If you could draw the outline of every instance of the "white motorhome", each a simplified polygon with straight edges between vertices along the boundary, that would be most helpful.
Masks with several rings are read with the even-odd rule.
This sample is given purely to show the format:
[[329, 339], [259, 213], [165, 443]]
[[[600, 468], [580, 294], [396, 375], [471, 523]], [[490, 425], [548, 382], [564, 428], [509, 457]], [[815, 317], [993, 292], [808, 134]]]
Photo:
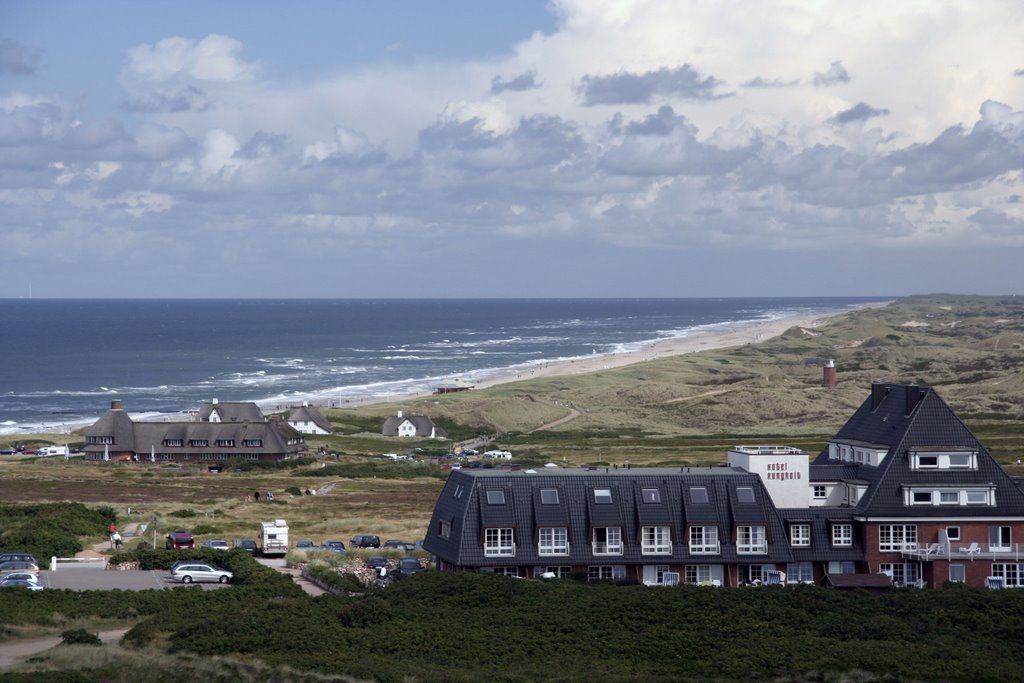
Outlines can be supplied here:
[[68, 456], [68, 446], [46, 446], [38, 448], [37, 455], [42, 456]]
[[288, 527], [286, 521], [282, 519], [278, 519], [273, 521], [261, 523], [259, 547], [260, 547], [260, 553], [264, 556], [283, 556], [287, 553], [288, 547]]

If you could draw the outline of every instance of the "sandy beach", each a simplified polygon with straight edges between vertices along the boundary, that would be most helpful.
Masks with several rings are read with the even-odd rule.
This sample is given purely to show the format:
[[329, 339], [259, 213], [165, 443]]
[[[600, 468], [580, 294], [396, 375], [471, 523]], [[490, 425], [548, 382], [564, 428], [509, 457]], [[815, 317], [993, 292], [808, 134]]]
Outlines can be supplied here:
[[[702, 351], [727, 348], [764, 342], [778, 336], [793, 327], [799, 327], [814, 335], [815, 329], [829, 319], [849, 313], [853, 309], [825, 314], [793, 316], [757, 323], [738, 323], [729, 328], [695, 332], [691, 335], [655, 341], [636, 350], [512, 367], [492, 374], [481, 380], [474, 380], [470, 377], [462, 378], [478, 390], [506, 383], [538, 378], [596, 372], [651, 360]], [[351, 407], [382, 403], [392, 403], [432, 395], [431, 393], [395, 394], [387, 398], [369, 397], [364, 400], [317, 400], [316, 404], [327, 407]], [[856, 308], [882, 307], [891, 302], [881, 302], [860, 306]]]

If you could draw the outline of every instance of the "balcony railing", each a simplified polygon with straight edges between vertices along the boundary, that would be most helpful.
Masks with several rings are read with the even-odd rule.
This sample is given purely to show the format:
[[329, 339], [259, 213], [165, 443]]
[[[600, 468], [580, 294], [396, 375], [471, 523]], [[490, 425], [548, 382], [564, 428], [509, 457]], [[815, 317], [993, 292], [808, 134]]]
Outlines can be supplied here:
[[905, 544], [901, 552], [903, 556], [910, 559], [926, 561], [935, 560], [986, 560], [1016, 562], [1024, 562], [1024, 544], [1001, 544], [952, 542], [950, 543], [931, 543]]
[[754, 541], [756, 542], [742, 543], [737, 543], [737, 554], [767, 554], [768, 550], [767, 543], [766, 541]]
[[721, 549], [720, 542], [716, 541], [715, 542], [697, 543], [689, 543], [689, 553], [692, 555], [712, 555], [721, 554]]
[[666, 542], [642, 543], [641, 550], [643, 555], [668, 555], [672, 554], [672, 542]]
[[568, 555], [569, 553], [570, 547], [568, 543], [563, 544], [549, 545], [542, 545], [538, 547], [538, 554], [542, 556], [551, 556]]
[[515, 543], [510, 544], [498, 545], [484, 545], [484, 553], [485, 557], [506, 557], [515, 555]]
[[617, 543], [598, 542], [594, 541], [592, 544], [592, 551], [593, 555], [623, 555], [623, 550], [621, 542]]

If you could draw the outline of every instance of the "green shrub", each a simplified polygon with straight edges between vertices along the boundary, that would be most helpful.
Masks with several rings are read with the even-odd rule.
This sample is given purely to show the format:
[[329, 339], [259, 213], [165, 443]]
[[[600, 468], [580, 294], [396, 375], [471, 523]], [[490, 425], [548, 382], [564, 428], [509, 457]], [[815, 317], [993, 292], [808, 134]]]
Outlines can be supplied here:
[[169, 516], [179, 518], [192, 518], [197, 517], [199, 513], [194, 510], [190, 509], [181, 509], [169, 513]]
[[67, 645], [83, 644], [84, 645], [102, 645], [102, 641], [97, 634], [89, 632], [80, 628], [81, 629], [68, 630], [61, 633], [62, 644]]

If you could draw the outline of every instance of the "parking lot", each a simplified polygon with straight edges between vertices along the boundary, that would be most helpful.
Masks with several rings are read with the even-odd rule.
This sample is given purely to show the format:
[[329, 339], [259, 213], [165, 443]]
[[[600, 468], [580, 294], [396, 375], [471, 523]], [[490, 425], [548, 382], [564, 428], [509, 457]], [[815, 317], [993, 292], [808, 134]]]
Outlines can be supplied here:
[[[61, 564], [56, 571], [40, 571], [39, 580], [47, 589], [96, 590], [109, 590], [113, 589], [132, 590], [161, 589], [179, 587], [183, 584], [171, 580], [168, 570], [143, 570], [105, 571], [100, 564]], [[226, 587], [231, 584], [203, 583], [189, 585], [190, 588], [198, 586], [205, 590], [213, 590]]]

